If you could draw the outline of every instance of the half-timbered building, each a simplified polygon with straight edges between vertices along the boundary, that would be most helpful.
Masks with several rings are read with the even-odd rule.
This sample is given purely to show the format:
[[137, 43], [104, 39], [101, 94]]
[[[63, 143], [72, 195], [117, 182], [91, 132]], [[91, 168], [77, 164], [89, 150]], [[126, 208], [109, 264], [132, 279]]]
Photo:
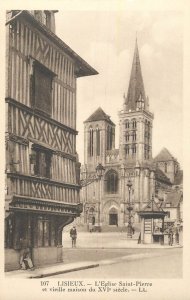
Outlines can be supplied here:
[[62, 233], [63, 227], [73, 221], [81, 213], [81, 207], [79, 195], [80, 187], [80, 164], [77, 159], [76, 146], [76, 81], [78, 77], [93, 75], [98, 73], [55, 34], [55, 20], [54, 16], [57, 11], [46, 11], [8, 11], [6, 26], [7, 33], [6, 40], [6, 122], [6, 192], [5, 235], [5, 262], [6, 270], [14, 269], [19, 267], [19, 252], [21, 239], [26, 239], [32, 253], [32, 258], [35, 265], [62, 261]]

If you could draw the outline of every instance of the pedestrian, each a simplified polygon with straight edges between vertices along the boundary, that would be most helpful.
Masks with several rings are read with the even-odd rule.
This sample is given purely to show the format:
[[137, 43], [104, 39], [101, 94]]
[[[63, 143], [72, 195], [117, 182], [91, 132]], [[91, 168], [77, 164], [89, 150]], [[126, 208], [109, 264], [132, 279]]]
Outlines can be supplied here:
[[30, 251], [30, 250], [27, 244], [27, 240], [25, 238], [21, 238], [20, 241], [21, 248], [20, 255], [20, 264], [21, 270], [28, 270], [26, 269], [34, 270], [34, 266], [31, 258]]
[[179, 243], [179, 232], [177, 227], [176, 229], [175, 238], [177, 246]]
[[77, 231], [75, 226], [73, 226], [73, 227], [70, 231], [70, 235], [72, 242], [72, 248], [74, 248], [75, 247], [76, 249], [76, 243], [77, 235]]
[[172, 246], [173, 244], [173, 233], [172, 229], [170, 229], [169, 234], [169, 245]]
[[92, 223], [89, 223], [89, 231], [91, 234], [93, 230], [93, 226]]

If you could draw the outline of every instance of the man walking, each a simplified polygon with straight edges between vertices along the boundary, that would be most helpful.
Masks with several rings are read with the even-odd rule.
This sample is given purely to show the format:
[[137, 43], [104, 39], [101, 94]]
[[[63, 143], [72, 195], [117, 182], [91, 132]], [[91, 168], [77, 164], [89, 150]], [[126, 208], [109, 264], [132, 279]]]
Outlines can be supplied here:
[[172, 246], [173, 244], [173, 231], [171, 227], [169, 230], [169, 245]]
[[20, 264], [21, 270], [25, 270], [27, 269], [34, 270], [34, 268], [33, 263], [31, 259], [30, 250], [27, 244], [27, 240], [23, 238], [21, 238], [20, 241], [21, 248], [20, 255]]
[[75, 227], [74, 225], [73, 227], [70, 231], [70, 236], [72, 240], [72, 248], [75, 247], [76, 247], [77, 232], [76, 228]]

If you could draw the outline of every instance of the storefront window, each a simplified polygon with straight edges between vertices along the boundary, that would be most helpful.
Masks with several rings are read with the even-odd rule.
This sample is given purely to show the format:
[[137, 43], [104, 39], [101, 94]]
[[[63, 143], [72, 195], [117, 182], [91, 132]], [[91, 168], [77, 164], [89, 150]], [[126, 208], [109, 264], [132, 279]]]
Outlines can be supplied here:
[[39, 236], [38, 241], [38, 246], [41, 247], [46, 247], [51, 245], [51, 238], [50, 234], [51, 234], [50, 228], [50, 224], [49, 220], [44, 219], [40, 219], [38, 224], [39, 231], [38, 238]]

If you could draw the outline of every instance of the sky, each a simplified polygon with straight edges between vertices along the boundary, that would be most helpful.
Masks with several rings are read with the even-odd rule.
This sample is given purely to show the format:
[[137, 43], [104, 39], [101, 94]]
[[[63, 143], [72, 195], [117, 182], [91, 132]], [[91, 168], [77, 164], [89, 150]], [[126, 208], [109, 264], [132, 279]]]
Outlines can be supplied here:
[[183, 119], [183, 14], [179, 11], [112, 11], [103, 11], [99, 10], [93, 11], [65, 11], [61, 10], [56, 15], [56, 34], [78, 54], [94, 68], [99, 72], [99, 75], [84, 77], [78, 79], [77, 84], [77, 129], [79, 132], [77, 139], [77, 150], [79, 154], [79, 160], [83, 163], [84, 128], [83, 121], [87, 119], [98, 107], [101, 107], [111, 118], [116, 125], [116, 148], [118, 148], [119, 136], [119, 125], [118, 112], [122, 109], [123, 101], [123, 94], [127, 93], [131, 69], [136, 37], [137, 36], [142, 71], [146, 95], [149, 97], [150, 107], [150, 111], [154, 113], [153, 130], [153, 156], [157, 155], [164, 146], [170, 151], [173, 156], [177, 158], [181, 165], [183, 164], [182, 133]]

